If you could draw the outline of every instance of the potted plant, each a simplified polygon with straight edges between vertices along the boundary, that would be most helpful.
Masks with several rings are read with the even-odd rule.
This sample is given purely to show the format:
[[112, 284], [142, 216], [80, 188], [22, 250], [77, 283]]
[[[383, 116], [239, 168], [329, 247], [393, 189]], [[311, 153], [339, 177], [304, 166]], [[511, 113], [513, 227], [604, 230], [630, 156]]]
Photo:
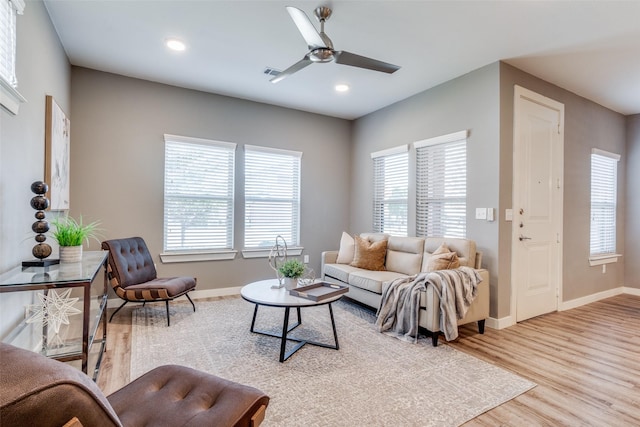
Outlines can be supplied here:
[[88, 243], [90, 238], [97, 239], [96, 233], [98, 229], [99, 222], [95, 221], [88, 224], [83, 224], [82, 217], [78, 220], [68, 216], [63, 216], [55, 218], [52, 222], [55, 228], [52, 234], [53, 238], [57, 241], [60, 247], [60, 263], [79, 262], [82, 258], [82, 246], [84, 242]]
[[285, 289], [291, 289], [297, 287], [298, 278], [302, 277], [304, 273], [305, 269], [305, 265], [297, 259], [288, 260], [278, 268], [278, 272], [285, 278]]

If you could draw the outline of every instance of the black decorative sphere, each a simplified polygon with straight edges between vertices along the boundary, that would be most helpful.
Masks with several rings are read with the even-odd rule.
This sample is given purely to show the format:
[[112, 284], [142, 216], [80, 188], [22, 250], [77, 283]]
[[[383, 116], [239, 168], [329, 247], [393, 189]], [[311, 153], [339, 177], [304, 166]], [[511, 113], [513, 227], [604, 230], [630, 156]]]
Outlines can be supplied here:
[[37, 211], [34, 216], [35, 216], [35, 218], [39, 220], [43, 220], [45, 217], [45, 213], [42, 211]]
[[39, 243], [41, 243], [45, 241], [46, 239], [46, 235], [42, 234], [37, 234], [35, 238], [35, 240]]
[[43, 194], [47, 193], [48, 189], [48, 185], [44, 182], [40, 181], [34, 181], [36, 182], [32, 183], [31, 188], [32, 192], [36, 194]]
[[42, 259], [46, 258], [51, 255], [52, 251], [52, 247], [45, 243], [38, 243], [38, 244], [34, 246], [32, 250], [32, 254], [38, 259]]
[[32, 208], [38, 210], [44, 210], [48, 208], [49, 206], [49, 201], [46, 197], [39, 195], [32, 198], [30, 203]]
[[32, 224], [32, 230], [36, 233], [41, 234], [45, 233], [50, 230], [49, 223], [46, 221], [37, 221]]

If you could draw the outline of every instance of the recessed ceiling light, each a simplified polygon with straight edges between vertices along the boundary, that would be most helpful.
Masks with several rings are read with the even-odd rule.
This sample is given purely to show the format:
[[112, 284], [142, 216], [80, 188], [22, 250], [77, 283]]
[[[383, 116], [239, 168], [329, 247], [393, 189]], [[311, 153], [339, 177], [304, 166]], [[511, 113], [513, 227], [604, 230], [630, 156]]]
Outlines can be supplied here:
[[170, 49], [176, 51], [183, 51], [187, 48], [186, 47], [184, 43], [176, 39], [167, 39], [166, 42], [166, 46]]
[[335, 86], [335, 90], [338, 92], [345, 92], [349, 91], [349, 86], [346, 84], [338, 84]]

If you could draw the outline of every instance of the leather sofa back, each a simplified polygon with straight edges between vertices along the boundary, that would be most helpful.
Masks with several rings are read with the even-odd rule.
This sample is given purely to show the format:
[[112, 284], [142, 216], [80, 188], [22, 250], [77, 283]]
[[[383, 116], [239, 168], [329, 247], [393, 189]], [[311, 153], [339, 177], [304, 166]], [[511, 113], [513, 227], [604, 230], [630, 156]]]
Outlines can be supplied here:
[[407, 237], [389, 236], [385, 264], [386, 270], [402, 273], [408, 275], [413, 275], [419, 273], [422, 263], [424, 243], [426, 239], [415, 237]]

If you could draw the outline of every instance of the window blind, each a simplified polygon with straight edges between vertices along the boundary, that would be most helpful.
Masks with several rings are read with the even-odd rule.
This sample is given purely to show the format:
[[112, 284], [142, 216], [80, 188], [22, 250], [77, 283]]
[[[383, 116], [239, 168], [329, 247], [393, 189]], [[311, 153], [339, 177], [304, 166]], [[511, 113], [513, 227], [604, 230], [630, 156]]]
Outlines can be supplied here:
[[591, 156], [591, 209], [590, 244], [590, 255], [614, 254], [616, 250], [616, 221], [617, 163], [620, 158], [619, 155], [598, 150], [593, 150]]
[[290, 151], [249, 145], [245, 145], [245, 219], [244, 248], [265, 248], [274, 246], [277, 235], [282, 236], [289, 246], [298, 246], [300, 242], [299, 233], [300, 211], [300, 192], [301, 152]]
[[467, 131], [452, 134], [415, 143], [416, 151], [416, 236], [423, 237], [443, 237], [466, 238], [466, 197], [467, 177], [466, 144]]
[[164, 227], [164, 252], [233, 249], [234, 173], [236, 144], [209, 140], [171, 135], [165, 135]]
[[378, 152], [372, 154], [374, 171], [373, 226], [373, 231], [402, 236], [407, 236], [408, 194], [408, 147], [405, 145], [394, 149]]
[[13, 88], [17, 88], [17, 80], [15, 71], [16, 51], [16, 14], [22, 14], [24, 7], [24, 1], [20, 0], [0, 0], [0, 77]]

